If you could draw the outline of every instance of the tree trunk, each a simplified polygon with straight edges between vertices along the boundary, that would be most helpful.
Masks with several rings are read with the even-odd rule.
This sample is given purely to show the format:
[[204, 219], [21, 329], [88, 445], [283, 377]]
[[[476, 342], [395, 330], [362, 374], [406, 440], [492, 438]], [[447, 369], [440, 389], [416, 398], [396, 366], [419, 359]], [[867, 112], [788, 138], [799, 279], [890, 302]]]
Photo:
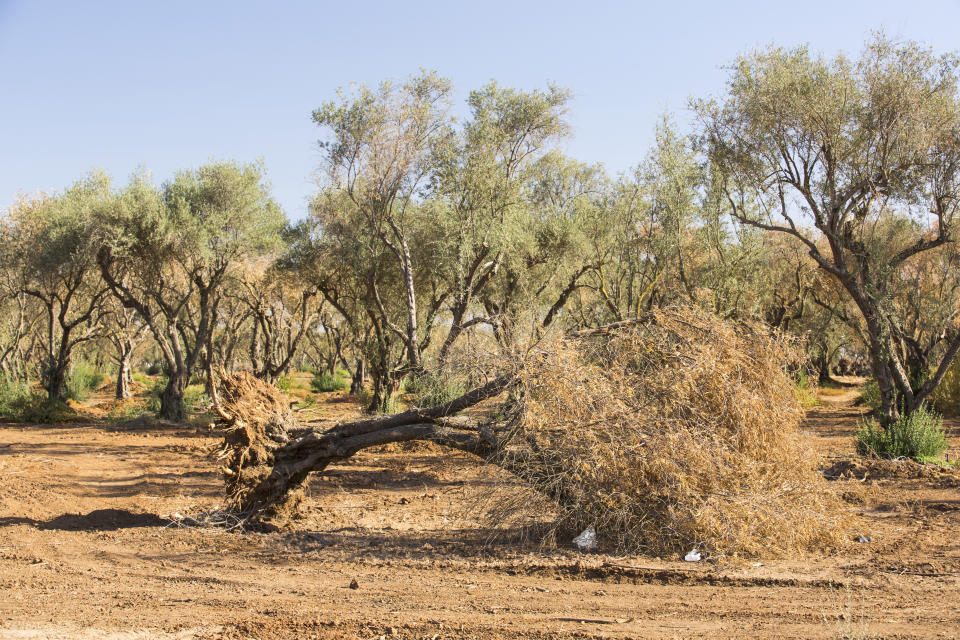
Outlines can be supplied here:
[[[498, 395], [513, 384], [514, 377], [506, 374], [449, 402], [430, 408], [412, 409], [399, 414], [340, 424], [326, 431], [311, 430], [297, 440], [288, 441], [287, 437], [272, 437], [263, 430], [257, 441], [243, 440], [236, 442], [227, 441], [225, 451], [230, 451], [229, 461], [223, 472], [226, 478], [230, 501], [240, 513], [252, 516], [271, 515], [288, 500], [290, 492], [300, 487], [310, 473], [321, 471], [334, 462], [348, 458], [363, 449], [392, 442], [415, 440], [428, 440], [485, 457], [495, 453], [502, 443], [489, 428], [471, 424], [455, 424], [450, 417], [487, 399]], [[231, 407], [227, 406], [223, 415], [230, 422]], [[261, 430], [250, 428], [247, 432], [253, 434]]]
[[115, 393], [116, 399], [124, 399], [128, 398], [132, 395], [131, 388], [132, 375], [130, 362], [132, 350], [123, 349], [120, 354], [118, 366]]
[[46, 374], [46, 387], [48, 394], [48, 398], [52, 400], [65, 400], [66, 372], [67, 368], [66, 363], [51, 363]]
[[351, 384], [350, 393], [354, 395], [358, 395], [362, 391], [366, 376], [366, 362], [362, 357], [357, 359], [357, 364], [352, 376], [352, 380]]
[[389, 403], [394, 391], [394, 379], [391, 371], [387, 368], [374, 367], [373, 372], [373, 391], [372, 398], [367, 410], [374, 413], [386, 413], [389, 408]]
[[170, 377], [166, 386], [161, 395], [161, 404], [158, 417], [173, 422], [181, 422], [185, 419], [186, 415], [184, 403], [184, 395], [188, 380], [186, 372], [180, 370], [170, 372]]

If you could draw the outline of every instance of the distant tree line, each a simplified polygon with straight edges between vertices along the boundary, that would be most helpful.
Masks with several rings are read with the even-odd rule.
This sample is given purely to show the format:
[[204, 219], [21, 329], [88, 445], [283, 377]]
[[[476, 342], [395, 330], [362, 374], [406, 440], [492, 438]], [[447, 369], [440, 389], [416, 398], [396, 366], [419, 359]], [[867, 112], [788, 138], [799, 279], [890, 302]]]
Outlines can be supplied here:
[[347, 369], [357, 392], [366, 377], [372, 381], [369, 409], [384, 411], [402, 380], [447, 372], [467, 342], [510, 353], [554, 333], [636, 318], [651, 309], [682, 302], [730, 319], [759, 321], [805, 339], [815, 374], [826, 380], [839, 358], [861, 355], [878, 383], [885, 421], [914, 410], [930, 398], [960, 351], [960, 273], [954, 231], [960, 196], [960, 106], [956, 55], [937, 55], [917, 43], [896, 43], [876, 35], [857, 59], [817, 57], [804, 48], [768, 48], [742, 56], [731, 66], [724, 95], [691, 103], [697, 125], [685, 134], [666, 117], [656, 127], [656, 141], [634, 170], [615, 176], [560, 153], [570, 93], [554, 86], [528, 91], [489, 84], [468, 94], [469, 115], [460, 122], [452, 116], [451, 83], [431, 72], [342, 94], [311, 114], [324, 133], [319, 186], [307, 219], [292, 224], [272, 198], [263, 165], [216, 162], [184, 172], [159, 185], [141, 173], [121, 187], [96, 171], [60, 193], [24, 197], [5, 212], [0, 230], [0, 370], [7, 380], [39, 380], [50, 398], [63, 398], [66, 375], [79, 357], [113, 363], [118, 398], [128, 395], [132, 367], [155, 362], [167, 376], [159, 413], [164, 419], [183, 420], [185, 388], [201, 377], [214, 397], [216, 372], [246, 369], [271, 382], [294, 368]]

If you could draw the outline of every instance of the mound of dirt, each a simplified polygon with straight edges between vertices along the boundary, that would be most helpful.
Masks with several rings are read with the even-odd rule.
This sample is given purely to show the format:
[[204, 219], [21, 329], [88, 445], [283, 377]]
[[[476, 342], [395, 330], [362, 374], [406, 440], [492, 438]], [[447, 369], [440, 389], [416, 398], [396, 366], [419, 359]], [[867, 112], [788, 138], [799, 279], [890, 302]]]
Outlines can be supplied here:
[[960, 470], [931, 464], [922, 464], [909, 459], [871, 459], [842, 459], [823, 470], [822, 475], [829, 480], [881, 480], [904, 479], [924, 480], [939, 486], [952, 488], [960, 487]]

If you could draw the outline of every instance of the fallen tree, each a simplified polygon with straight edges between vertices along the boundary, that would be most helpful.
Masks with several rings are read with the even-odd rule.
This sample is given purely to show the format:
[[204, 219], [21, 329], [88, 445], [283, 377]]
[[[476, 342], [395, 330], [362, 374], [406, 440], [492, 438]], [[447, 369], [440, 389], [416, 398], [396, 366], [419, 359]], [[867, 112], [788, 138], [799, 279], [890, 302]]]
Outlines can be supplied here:
[[[695, 310], [657, 310], [641, 320], [573, 334], [537, 348], [508, 372], [446, 404], [335, 425], [328, 429], [299, 429], [284, 394], [244, 374], [224, 380], [223, 416], [227, 424], [223, 468], [231, 507], [245, 517], [285, 516], [298, 501], [307, 477], [372, 446], [421, 439], [470, 453], [508, 471], [556, 505], [560, 521], [567, 529], [594, 526], [607, 547], [630, 552], [672, 553], [693, 546], [712, 554], [778, 555], [799, 549], [825, 549], [839, 544], [846, 532], [842, 506], [817, 471], [817, 461], [805, 444], [798, 428], [803, 414], [784, 365], [797, 354], [783, 338], [751, 325], [729, 323]], [[476, 405], [502, 394], [505, 399], [483, 410]], [[473, 407], [469, 417], [457, 415]]]
[[295, 438], [291, 437], [297, 427], [286, 397], [279, 391], [243, 372], [223, 380], [220, 415], [227, 423], [222, 456], [228, 461], [221, 469], [226, 479], [229, 505], [242, 515], [260, 518], [283, 514], [300, 500], [299, 490], [310, 473], [321, 472], [333, 463], [347, 459], [363, 449], [391, 443], [415, 440], [429, 441], [487, 458], [502, 448], [497, 432], [504, 428], [470, 421], [459, 422], [451, 418], [461, 412], [503, 392], [515, 381], [514, 375], [503, 375], [449, 402], [434, 407], [413, 409], [398, 414], [339, 424], [325, 431], [309, 430]]

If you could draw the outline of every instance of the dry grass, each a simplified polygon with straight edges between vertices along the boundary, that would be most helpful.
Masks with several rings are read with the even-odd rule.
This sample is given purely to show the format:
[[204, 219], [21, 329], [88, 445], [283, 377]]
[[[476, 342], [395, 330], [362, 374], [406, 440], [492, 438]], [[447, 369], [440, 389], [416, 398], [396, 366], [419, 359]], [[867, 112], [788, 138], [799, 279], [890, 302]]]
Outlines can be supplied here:
[[514, 402], [515, 435], [499, 462], [561, 506], [561, 523], [574, 532], [593, 524], [609, 549], [625, 552], [676, 553], [695, 547], [712, 555], [781, 555], [836, 546], [843, 540], [846, 528], [840, 502], [817, 472], [817, 459], [805, 445], [798, 428], [803, 413], [784, 367], [798, 356], [791, 344], [756, 327], [730, 324], [691, 309], [656, 311], [646, 321], [619, 327], [613, 331], [589, 332], [541, 346], [522, 367], [520, 392]]

